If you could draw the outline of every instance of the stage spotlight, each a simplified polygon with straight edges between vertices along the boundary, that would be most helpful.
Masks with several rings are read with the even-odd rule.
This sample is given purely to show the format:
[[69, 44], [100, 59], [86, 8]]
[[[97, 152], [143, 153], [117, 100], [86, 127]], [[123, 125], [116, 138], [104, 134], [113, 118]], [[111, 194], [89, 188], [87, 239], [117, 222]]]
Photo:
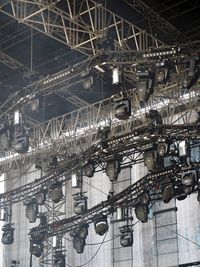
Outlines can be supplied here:
[[122, 73], [119, 67], [116, 67], [112, 69], [112, 84], [120, 84], [122, 81]]
[[174, 196], [174, 188], [172, 184], [169, 184], [165, 186], [162, 193], [162, 199], [164, 203], [169, 203]]
[[51, 184], [49, 188], [49, 193], [51, 200], [55, 203], [57, 203], [62, 199], [63, 195], [62, 187], [62, 183], [58, 182], [54, 182], [56, 183]]
[[146, 223], [148, 221], [148, 217], [149, 209], [147, 205], [141, 204], [140, 203], [136, 205], [135, 210], [135, 214], [138, 220], [140, 220], [142, 223]]
[[163, 83], [167, 82], [167, 81], [170, 77], [170, 69], [166, 62], [158, 62], [156, 65], [157, 69], [156, 70], [156, 81], [159, 83]]
[[165, 157], [164, 156], [167, 152], [168, 145], [166, 144], [164, 140], [158, 140], [157, 150], [157, 154], [161, 157]]
[[78, 174], [77, 173], [73, 173], [71, 176], [71, 180], [72, 188], [80, 188], [81, 182], [81, 180]]
[[12, 130], [10, 126], [5, 126], [2, 128], [0, 128], [0, 148], [4, 150], [7, 150], [11, 148], [12, 143], [12, 139], [13, 135]]
[[102, 148], [104, 149], [108, 148], [108, 139], [110, 131], [110, 127], [106, 126], [104, 127], [101, 128], [101, 126], [98, 130], [98, 133], [100, 137], [101, 143]]
[[60, 252], [61, 253], [56, 253], [54, 256], [54, 267], [65, 267], [66, 266], [65, 255], [64, 255]]
[[148, 193], [146, 192], [142, 194], [139, 198], [140, 203], [144, 205], [147, 205], [148, 206], [150, 202], [150, 197]]
[[132, 246], [133, 244], [133, 232], [130, 227], [126, 225], [127, 226], [120, 227], [120, 234], [121, 232], [120, 238], [120, 242], [121, 246], [126, 247]]
[[14, 230], [15, 230], [12, 226], [11, 224], [7, 224], [3, 226], [2, 229], [2, 236], [1, 240], [2, 244], [7, 245], [11, 245], [14, 241]]
[[43, 252], [44, 246], [43, 247], [43, 242], [40, 240], [31, 240], [30, 243], [30, 253], [36, 257], [41, 257], [41, 256]]
[[78, 236], [74, 236], [73, 239], [73, 247], [76, 251], [78, 254], [82, 254], [84, 250], [85, 244], [86, 246], [85, 238], [81, 238]]
[[150, 119], [152, 124], [156, 126], [156, 125], [163, 124], [163, 120], [162, 117], [157, 110], [150, 109], [148, 113], [146, 113], [146, 118], [149, 118]]
[[16, 138], [15, 151], [20, 154], [27, 153], [29, 148], [29, 138], [27, 134], [21, 134], [23, 135], [16, 136]]
[[26, 205], [25, 203], [26, 207], [26, 216], [28, 219], [30, 223], [32, 223], [36, 222], [37, 217], [38, 213], [38, 204], [36, 203], [36, 199], [31, 199]]
[[77, 230], [78, 231], [76, 231], [79, 237], [82, 238], [86, 239], [87, 235], [88, 235], [88, 231], [89, 225], [88, 224], [84, 224], [80, 226]]
[[87, 209], [87, 197], [82, 194], [78, 193], [76, 195], [75, 193], [74, 200], [74, 213], [78, 215], [80, 215], [84, 213]]
[[44, 204], [46, 200], [46, 194], [45, 190], [42, 190], [38, 192], [35, 196], [36, 203], [39, 205], [44, 205]]
[[114, 181], [116, 181], [121, 170], [120, 162], [119, 159], [115, 158], [111, 160], [106, 163], [106, 174], [109, 178], [111, 182]]
[[155, 75], [148, 66], [145, 66], [141, 65], [143, 66], [138, 66], [137, 73], [136, 72], [138, 80], [137, 89], [138, 100], [141, 102], [146, 102], [148, 101], [151, 94], [153, 94], [154, 90], [154, 87]]
[[150, 172], [151, 171], [152, 171], [156, 169], [157, 157], [157, 150], [156, 152], [153, 148], [152, 150], [148, 150], [144, 152], [144, 164]]
[[108, 231], [108, 227], [107, 216], [102, 214], [100, 214], [95, 218], [94, 223], [95, 232], [99, 235], [101, 236], [103, 235]]
[[115, 104], [115, 108], [114, 115], [117, 119], [122, 120], [127, 120], [131, 115], [131, 103], [130, 99], [125, 99], [121, 101], [120, 102]]
[[83, 171], [86, 176], [90, 178], [94, 176], [95, 168], [94, 162], [92, 161], [88, 161], [83, 167]]
[[187, 193], [187, 195], [192, 193], [193, 189], [194, 189], [195, 183], [197, 180], [197, 174], [195, 170], [188, 170], [190, 171], [184, 172], [181, 174], [182, 178], [181, 177], [181, 182], [183, 186], [183, 190], [186, 195]]

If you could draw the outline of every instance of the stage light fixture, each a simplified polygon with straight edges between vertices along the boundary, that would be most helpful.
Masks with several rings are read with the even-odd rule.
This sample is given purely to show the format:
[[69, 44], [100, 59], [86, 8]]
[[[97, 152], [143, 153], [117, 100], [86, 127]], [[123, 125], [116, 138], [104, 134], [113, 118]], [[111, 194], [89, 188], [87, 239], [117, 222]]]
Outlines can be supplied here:
[[108, 148], [108, 139], [110, 131], [110, 127], [106, 126], [105, 127], [101, 127], [98, 129], [98, 133], [100, 137], [101, 143], [102, 148], [104, 149]]
[[16, 140], [15, 147], [14, 147], [16, 152], [20, 154], [27, 153], [29, 148], [29, 136], [26, 134], [21, 134], [23, 135], [16, 136]]
[[36, 203], [36, 199], [31, 199], [28, 203], [24, 204], [26, 205], [26, 216], [28, 219], [30, 223], [32, 223], [36, 222], [37, 217], [38, 213], [38, 204]]
[[118, 119], [121, 120], [127, 120], [131, 115], [131, 103], [130, 99], [124, 99], [119, 102], [115, 104], [114, 116]]
[[36, 257], [39, 257], [37, 258], [41, 257], [42, 253], [43, 253], [44, 247], [42, 240], [37, 239], [35, 240], [30, 240], [30, 253]]
[[139, 196], [139, 202], [144, 205], [147, 205], [148, 206], [150, 202], [150, 196], [148, 192], [144, 192], [143, 194]]
[[86, 176], [90, 178], [94, 176], [95, 168], [94, 162], [92, 161], [88, 161], [83, 167], [83, 171]]
[[12, 142], [13, 133], [12, 132], [12, 128], [9, 126], [5, 126], [2, 128], [0, 128], [0, 146], [1, 150], [9, 150], [11, 148]]
[[56, 203], [60, 202], [60, 201], [62, 198], [63, 197], [62, 184], [61, 182], [56, 182], [52, 184], [51, 184], [49, 188], [49, 195], [51, 199], [54, 203]]
[[153, 148], [152, 150], [148, 150], [144, 152], [144, 165], [146, 166], [149, 171], [152, 171], [156, 169], [157, 155], [157, 150], [156, 152]]
[[106, 174], [109, 178], [111, 182], [114, 181], [116, 181], [121, 170], [121, 167], [120, 160], [116, 158], [111, 159], [113, 160], [109, 160], [106, 164]]
[[5, 224], [2, 228], [2, 236], [1, 240], [2, 244], [7, 245], [11, 245], [14, 241], [14, 230], [15, 230], [12, 226], [12, 224]]
[[102, 214], [99, 214], [94, 220], [94, 225], [95, 231], [98, 235], [102, 236], [103, 235], [108, 231], [108, 227], [107, 216]]
[[119, 67], [116, 67], [112, 69], [112, 84], [120, 84], [122, 81], [122, 73]]
[[170, 69], [167, 63], [168, 62], [158, 62], [156, 65], [156, 81], [159, 83], [164, 83], [169, 79], [170, 75]]
[[181, 182], [183, 186], [183, 190], [186, 195], [191, 194], [194, 188], [195, 184], [197, 180], [197, 175], [196, 170], [189, 170], [186, 172], [181, 173]]
[[121, 232], [120, 238], [120, 242], [121, 246], [125, 247], [129, 247], [133, 245], [133, 232], [131, 228], [129, 227], [131, 226], [126, 225], [122, 227], [120, 227], [120, 234]]
[[149, 210], [148, 206], [140, 203], [136, 205], [135, 208], [135, 214], [138, 220], [139, 220], [143, 223], [146, 223], [148, 220], [148, 216]]
[[81, 183], [79, 175], [77, 173], [73, 173], [71, 176], [71, 182], [72, 188], [80, 188]]
[[76, 232], [80, 238], [82, 238], [86, 239], [87, 235], [88, 235], [88, 231], [89, 225], [87, 224], [84, 224], [80, 225], [80, 226], [76, 231]]
[[174, 196], [174, 188], [172, 184], [170, 184], [166, 185], [163, 189], [162, 195], [162, 199], [164, 203], [169, 203]]
[[148, 66], [145, 66], [141, 65], [143, 66], [138, 66], [136, 73], [138, 81], [137, 86], [137, 90], [138, 100], [141, 102], [146, 102], [148, 101], [151, 94], [153, 94], [154, 90], [155, 75]]
[[78, 215], [80, 215], [84, 213], [87, 209], [87, 197], [82, 194], [78, 193], [74, 195], [74, 213]]
[[39, 205], [44, 205], [44, 204], [46, 200], [46, 191], [42, 189], [42, 190], [38, 192], [35, 196], [36, 203]]
[[149, 118], [150, 119], [152, 124], [156, 126], [156, 125], [163, 124], [163, 121], [162, 117], [157, 110], [152, 109], [147, 113], [146, 114], [146, 118]]
[[74, 236], [73, 239], [73, 247], [76, 251], [78, 254], [82, 254], [84, 250], [84, 248], [86, 244], [85, 238], [81, 238], [78, 236]]
[[167, 149], [167, 145], [164, 141], [160, 140], [162, 141], [158, 141], [157, 150], [157, 152], [160, 157], [164, 157], [165, 153], [166, 155]]

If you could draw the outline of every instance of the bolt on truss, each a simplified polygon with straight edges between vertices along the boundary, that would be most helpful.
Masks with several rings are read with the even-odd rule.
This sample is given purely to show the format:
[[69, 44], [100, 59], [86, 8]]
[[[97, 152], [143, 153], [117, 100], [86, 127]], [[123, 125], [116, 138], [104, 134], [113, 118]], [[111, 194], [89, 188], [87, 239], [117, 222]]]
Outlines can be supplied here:
[[38, 0], [26, 1], [28, 0], [10, 1], [3, 1], [0, 6], [0, 12], [8, 15], [19, 21], [19, 23], [23, 23], [59, 41], [69, 46], [73, 49], [77, 49], [82, 52], [88, 55], [96, 55], [97, 51], [97, 41], [106, 35], [111, 34], [113, 40], [115, 40], [116, 47], [121, 50], [128, 50], [132, 49], [139, 50], [147, 50], [151, 47], [157, 47], [165, 45], [153, 36], [142, 29], [122, 18], [109, 10], [100, 3], [97, 3], [92, 0], [84, 0], [80, 1], [70, 0], [65, 1], [66, 4], [63, 9], [59, 8], [59, 1], [48, 1], [42, 2]]
[[[132, 116], [127, 120], [119, 120], [115, 118], [113, 110], [114, 106], [114, 103], [112, 98], [107, 99], [72, 112], [39, 124], [33, 124], [30, 135], [30, 140], [31, 148], [29, 152], [23, 155], [20, 155], [12, 152], [6, 157], [1, 159], [0, 164], [2, 172], [8, 171], [14, 168], [20, 168], [21, 164], [35, 163], [37, 159], [45, 159], [53, 155], [58, 155], [62, 158], [65, 155], [70, 155], [85, 151], [99, 141], [98, 131], [99, 127], [110, 126], [110, 137], [122, 134], [127, 134], [141, 126], [148, 124], [145, 114], [151, 109], [155, 109], [159, 111], [168, 125], [174, 123], [178, 116], [180, 119], [185, 113], [189, 118], [193, 111], [199, 107], [199, 98], [200, 94], [199, 85], [197, 85], [190, 91], [183, 94], [183, 92], [179, 85], [175, 85], [169, 88], [172, 89], [167, 94], [162, 97], [153, 97], [145, 107], [141, 109], [139, 102], [132, 95], [132, 103], [133, 109]], [[130, 95], [133, 94], [131, 90]]]

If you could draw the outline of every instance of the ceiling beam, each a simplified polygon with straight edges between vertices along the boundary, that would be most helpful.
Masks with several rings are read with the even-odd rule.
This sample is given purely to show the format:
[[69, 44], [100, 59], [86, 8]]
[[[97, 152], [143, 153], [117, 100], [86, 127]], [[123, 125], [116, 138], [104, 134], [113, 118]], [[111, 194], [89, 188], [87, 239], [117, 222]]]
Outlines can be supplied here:
[[6, 1], [4, 4], [0, 5], [0, 12], [12, 17], [22, 23], [27, 25], [49, 36], [74, 49], [76, 49], [87, 55], [96, 55], [97, 51], [97, 42], [108, 33], [112, 33], [112, 38], [114, 41], [117, 48], [121, 50], [125, 50], [134, 49], [139, 51], [143, 50], [147, 50], [151, 47], [163, 46], [165, 44], [149, 33], [112, 12], [102, 5], [91, 0], [86, 0], [76, 1], [66, 0], [65, 12], [56, 6], [58, 1], [51, 1], [51, 4], [42, 3], [38, 0], [28, 1], [24, 0], [18, 1]]
[[144, 16], [144, 18], [149, 20], [148, 22], [151, 29], [149, 30], [154, 34], [158, 31], [154, 29], [157, 29], [161, 31], [161, 32], [165, 34], [165, 38], [170, 40], [173, 41], [173, 45], [176, 43], [185, 44], [183, 45], [188, 47], [188, 48], [193, 50], [195, 47], [192, 41], [177, 29], [170, 23], [159, 15], [159, 14], [152, 9], [141, 0], [122, 0], [128, 5], [139, 13]]

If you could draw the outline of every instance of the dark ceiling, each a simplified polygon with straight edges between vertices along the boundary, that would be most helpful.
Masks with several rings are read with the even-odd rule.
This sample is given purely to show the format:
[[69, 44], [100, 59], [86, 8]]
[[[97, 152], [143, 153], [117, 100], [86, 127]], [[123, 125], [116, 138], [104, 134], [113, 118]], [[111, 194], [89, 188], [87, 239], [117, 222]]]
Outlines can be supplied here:
[[[0, 62], [0, 103], [3, 104], [10, 94], [19, 90], [32, 81], [32, 79], [38, 79], [57, 72], [74, 64], [83, 60], [86, 56], [78, 52], [73, 50], [61, 43], [41, 33], [36, 31], [21, 23], [1, 13], [0, 14], [0, 51], [22, 63], [22, 67], [16, 70], [14, 70]], [[148, 6], [159, 15], [175, 27], [181, 32], [183, 37], [185, 36], [188, 41], [192, 41], [199, 46], [200, 34], [200, 0], [193, 1], [185, 0], [162, 0], [143, 0], [143, 3]], [[107, 0], [107, 7], [122, 17], [145, 29], [154, 35], [157, 36], [165, 41], [170, 39], [173, 44], [173, 36], [168, 35], [163, 32], [159, 32], [158, 25], [153, 24], [153, 18], [151, 13], [147, 13], [143, 14], [138, 8], [135, 9], [132, 4], [135, 1], [111, 0]], [[72, 87], [71, 92], [90, 103], [95, 102], [104, 98], [108, 97], [116, 92], [111, 83], [111, 78], [101, 79], [99, 76], [93, 88], [89, 91], [85, 91], [81, 85]], [[77, 108], [67, 101], [54, 93], [53, 95], [46, 97], [41, 111], [38, 116], [32, 115], [38, 121], [46, 119], [63, 114]]]

